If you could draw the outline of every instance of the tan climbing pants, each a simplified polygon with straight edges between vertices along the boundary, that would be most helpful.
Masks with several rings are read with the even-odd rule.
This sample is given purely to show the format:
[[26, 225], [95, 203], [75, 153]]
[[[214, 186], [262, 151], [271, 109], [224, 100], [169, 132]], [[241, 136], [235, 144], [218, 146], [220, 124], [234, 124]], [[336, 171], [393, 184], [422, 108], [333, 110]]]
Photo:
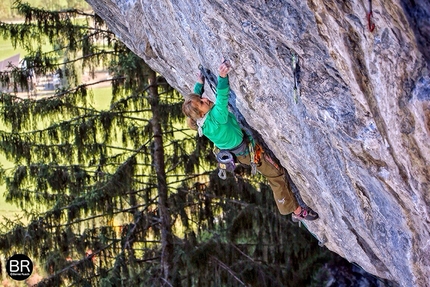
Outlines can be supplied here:
[[[268, 155], [262, 152], [260, 159], [261, 165], [257, 165], [257, 169], [262, 175], [266, 177], [273, 192], [274, 198], [278, 208], [279, 212], [284, 215], [291, 213], [299, 207], [299, 205], [287, 181], [285, 181], [283, 169], [277, 166], [273, 162]], [[251, 161], [250, 155], [249, 154], [245, 155], [236, 156], [239, 162], [246, 165], [250, 165]]]

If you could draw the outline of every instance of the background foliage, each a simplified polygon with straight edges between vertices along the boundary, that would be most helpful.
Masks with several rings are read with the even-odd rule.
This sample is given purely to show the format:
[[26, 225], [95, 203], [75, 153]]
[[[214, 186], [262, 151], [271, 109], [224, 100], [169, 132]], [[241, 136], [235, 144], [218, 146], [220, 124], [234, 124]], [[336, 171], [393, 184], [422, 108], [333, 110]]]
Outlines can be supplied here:
[[[59, 10], [69, 8], [71, 7], [82, 10], [91, 10], [91, 8], [85, 1], [79, 0], [34, 0], [30, 2], [33, 7], [42, 8], [49, 10]], [[0, 14], [3, 21], [11, 21], [18, 20], [18, 21], [22, 19], [22, 15], [14, 8], [17, 1], [15, 0], [4, 0], [0, 2]]]

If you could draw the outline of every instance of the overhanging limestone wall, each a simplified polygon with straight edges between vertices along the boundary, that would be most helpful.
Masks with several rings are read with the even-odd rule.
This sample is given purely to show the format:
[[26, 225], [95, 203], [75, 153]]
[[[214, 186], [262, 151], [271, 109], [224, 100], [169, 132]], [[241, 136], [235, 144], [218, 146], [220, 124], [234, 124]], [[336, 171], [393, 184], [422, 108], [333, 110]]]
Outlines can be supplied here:
[[[320, 213], [321, 219], [307, 226], [324, 242], [328, 248], [376, 275], [398, 282], [402, 286], [430, 286], [430, 219], [429, 215], [430, 197], [430, 120], [429, 35], [430, 3], [411, 3], [406, 0], [372, 1], [374, 30], [369, 30], [366, 14], [369, 9], [369, 1], [292, 0], [280, 1], [239, 1], [227, 0], [175, 1], [171, 0], [103, 1], [88, 0], [94, 9], [130, 48], [167, 79], [169, 83], [184, 94], [190, 92], [200, 63], [215, 71], [222, 57], [228, 57], [235, 67], [230, 77], [231, 86], [237, 96], [235, 104], [249, 124], [258, 132], [289, 172], [306, 202]], [[292, 61], [293, 54], [299, 56], [299, 97], [294, 100]]]

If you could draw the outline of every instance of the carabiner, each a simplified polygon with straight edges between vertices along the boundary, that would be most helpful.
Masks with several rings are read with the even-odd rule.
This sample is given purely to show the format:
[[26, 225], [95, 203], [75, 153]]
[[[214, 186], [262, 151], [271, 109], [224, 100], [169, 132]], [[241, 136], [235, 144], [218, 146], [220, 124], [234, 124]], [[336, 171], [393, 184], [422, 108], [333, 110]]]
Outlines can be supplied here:
[[375, 27], [375, 25], [372, 21], [372, 18], [373, 14], [371, 10], [370, 13], [369, 11], [367, 15], [368, 23], [368, 27], [370, 32], [374, 32], [373, 31]]
[[373, 21], [372, 20], [373, 16], [372, 1], [370, 0], [368, 1], [369, 5], [369, 10], [367, 14], [368, 26], [370, 32], [374, 32], [373, 31], [375, 27], [375, 25]]
[[220, 179], [225, 180], [227, 176], [226, 175], [226, 170], [224, 169], [219, 169], [218, 175]]

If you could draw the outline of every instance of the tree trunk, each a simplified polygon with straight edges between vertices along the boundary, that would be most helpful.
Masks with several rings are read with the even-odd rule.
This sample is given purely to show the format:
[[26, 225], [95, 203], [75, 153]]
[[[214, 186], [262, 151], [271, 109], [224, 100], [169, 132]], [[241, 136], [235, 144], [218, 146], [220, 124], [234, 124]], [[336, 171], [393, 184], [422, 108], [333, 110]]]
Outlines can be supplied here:
[[158, 207], [159, 211], [162, 248], [161, 261], [162, 279], [164, 279], [164, 284], [170, 285], [172, 261], [172, 254], [173, 248], [172, 241], [171, 226], [169, 210], [167, 199], [168, 199], [168, 189], [167, 185], [164, 158], [163, 135], [160, 121], [161, 117], [159, 109], [159, 100], [158, 87], [156, 83], [156, 73], [150, 70], [148, 79], [150, 87], [149, 91], [151, 108], [153, 116], [151, 121], [153, 133], [152, 151], [153, 155], [153, 162], [157, 176], [159, 199], [159, 205]]

